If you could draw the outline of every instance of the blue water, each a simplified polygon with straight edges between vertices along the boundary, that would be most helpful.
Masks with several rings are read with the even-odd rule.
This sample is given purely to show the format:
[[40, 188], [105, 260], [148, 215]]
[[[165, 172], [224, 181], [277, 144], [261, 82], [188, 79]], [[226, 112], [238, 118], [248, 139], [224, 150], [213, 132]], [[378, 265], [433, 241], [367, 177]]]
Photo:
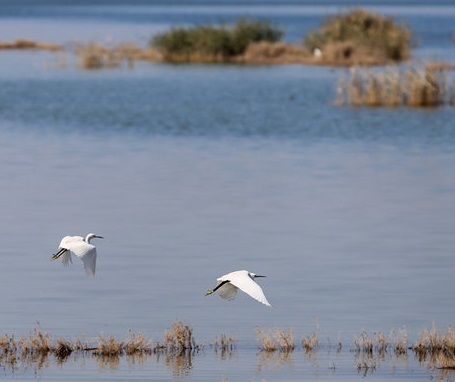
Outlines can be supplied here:
[[[453, 289], [455, 206], [455, 108], [447, 106], [432, 110], [340, 108], [334, 105], [336, 82], [347, 70], [299, 66], [173, 65], [137, 63], [134, 68], [87, 72], [70, 65], [59, 67], [52, 52], [0, 52], [0, 228], [1, 290], [0, 331], [17, 336], [29, 334], [38, 323], [54, 337], [95, 339], [101, 334], [125, 338], [128, 328], [158, 342], [176, 319], [193, 326], [196, 342], [205, 344], [205, 351], [184, 362], [147, 357], [144, 361], [120, 359], [118, 364], [103, 364], [92, 358], [72, 358], [61, 366], [53, 358], [46, 364], [2, 368], [2, 377], [17, 380], [132, 380], [346, 380], [363, 379], [351, 350], [354, 338], [364, 330], [371, 332], [407, 328], [411, 344], [426, 327], [454, 325]], [[302, 31], [317, 25], [335, 6], [331, 3], [215, 3], [144, 3], [89, 6], [81, 3], [76, 7], [52, 3], [48, 7], [2, 1], [0, 5], [0, 37], [6, 40], [27, 36], [51, 42], [90, 41], [133, 41], [144, 45], [151, 35], [174, 24], [229, 20], [247, 14], [270, 18], [287, 28], [287, 39], [297, 42]], [[452, 24], [455, 7], [448, 2], [433, 6], [389, 3], [371, 5], [412, 25], [421, 43], [413, 52], [418, 58], [453, 57]], [[221, 274], [244, 268], [268, 277], [259, 281], [274, 308], [267, 308], [240, 293], [232, 303], [204, 294]], [[87, 280], [79, 260], [67, 268], [49, 260], [64, 235], [84, 235], [92, 230], [100, 235], [96, 278]], [[297, 344], [317, 328], [322, 348], [310, 357], [298, 348], [290, 358], [257, 352], [256, 328], [293, 328]], [[410, 353], [406, 360], [388, 356], [368, 377], [391, 381], [453, 378], [419, 364]], [[209, 344], [222, 333], [234, 336], [238, 349], [228, 358], [215, 354]], [[344, 346], [339, 355], [331, 346], [341, 340]]]

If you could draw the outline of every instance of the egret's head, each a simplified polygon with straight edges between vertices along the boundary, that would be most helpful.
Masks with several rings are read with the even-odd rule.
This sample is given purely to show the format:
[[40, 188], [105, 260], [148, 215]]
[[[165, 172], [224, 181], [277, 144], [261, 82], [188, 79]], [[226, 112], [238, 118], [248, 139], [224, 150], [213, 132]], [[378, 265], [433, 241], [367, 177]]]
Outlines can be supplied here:
[[90, 240], [94, 238], [99, 238], [103, 239], [103, 237], [95, 234], [94, 233], [90, 233], [86, 236], [85, 241], [88, 243], [90, 243]]
[[265, 277], [267, 276], [260, 275], [254, 274], [256, 273], [249, 272], [249, 275], [252, 279], [260, 277]]

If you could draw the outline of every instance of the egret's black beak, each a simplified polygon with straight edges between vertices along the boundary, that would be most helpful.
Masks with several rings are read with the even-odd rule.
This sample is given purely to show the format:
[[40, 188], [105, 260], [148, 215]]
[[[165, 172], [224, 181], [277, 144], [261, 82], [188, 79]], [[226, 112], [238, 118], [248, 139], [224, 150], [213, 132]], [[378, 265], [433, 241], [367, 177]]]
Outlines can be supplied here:
[[97, 236], [97, 235], [93, 237], [98, 238], [104, 239], [105, 238], [101, 236]]
[[261, 275], [257, 275], [254, 277], [265, 277], [267, 276]]

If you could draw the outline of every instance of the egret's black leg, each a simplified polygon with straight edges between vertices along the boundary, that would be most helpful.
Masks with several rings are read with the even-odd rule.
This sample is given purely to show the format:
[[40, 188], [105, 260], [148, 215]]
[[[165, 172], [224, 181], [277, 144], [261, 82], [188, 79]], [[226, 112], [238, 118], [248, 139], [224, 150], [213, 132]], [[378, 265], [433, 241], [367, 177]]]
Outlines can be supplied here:
[[61, 248], [57, 253], [52, 255], [51, 259], [54, 260], [58, 258], [62, 255], [68, 250], [64, 248]]
[[216, 286], [213, 290], [209, 290], [206, 292], [206, 296], [211, 294], [213, 293], [222, 286], [227, 283], [231, 281], [227, 280], [224, 280], [226, 281], [223, 281]]

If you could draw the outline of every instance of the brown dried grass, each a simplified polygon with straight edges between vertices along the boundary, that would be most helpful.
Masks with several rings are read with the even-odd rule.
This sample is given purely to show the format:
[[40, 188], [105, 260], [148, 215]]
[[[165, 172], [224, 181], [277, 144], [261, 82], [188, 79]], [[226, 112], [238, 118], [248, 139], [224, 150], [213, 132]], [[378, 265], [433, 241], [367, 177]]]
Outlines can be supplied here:
[[193, 337], [193, 330], [191, 326], [183, 323], [182, 321], [175, 321], [171, 329], [165, 332], [164, 342], [166, 349], [172, 352], [181, 352], [187, 350], [192, 350], [195, 346], [195, 341]]
[[445, 364], [449, 363], [455, 367], [455, 329], [449, 326], [444, 333], [440, 332], [434, 324], [432, 329], [425, 329], [421, 334], [419, 338], [411, 347], [411, 348], [419, 359], [423, 361], [428, 358], [433, 359], [439, 358], [439, 360], [446, 359]]
[[96, 355], [104, 357], [118, 356], [124, 354], [123, 347], [124, 343], [121, 341], [117, 341], [114, 336], [105, 337], [101, 334], [98, 338], [98, 344], [96, 348], [93, 352]]
[[261, 329], [262, 328], [257, 328], [256, 331], [261, 350], [267, 352], [277, 351], [284, 352], [289, 352], [295, 350], [295, 345], [293, 333], [293, 329], [280, 329], [276, 328], [269, 330], [266, 332]]
[[127, 339], [124, 344], [125, 355], [146, 354], [152, 354], [152, 341], [146, 339], [143, 333], [135, 334], [130, 330], [128, 333]]
[[117, 68], [125, 64], [130, 68], [134, 67], [134, 62], [138, 60], [158, 61], [162, 58], [156, 51], [150, 50], [145, 50], [132, 43], [123, 43], [111, 46], [106, 46], [92, 42], [85, 44], [76, 44], [75, 50], [77, 61], [77, 66], [83, 69], [90, 70], [109, 68]]
[[[335, 103], [339, 105], [345, 105], [375, 107], [396, 107], [400, 106], [415, 107], [435, 107], [452, 102], [448, 88], [446, 72], [438, 66], [429, 63], [422, 68], [410, 67], [404, 70], [388, 67], [381, 71], [374, 72], [370, 69], [356, 67], [351, 69], [349, 79], [340, 78], [337, 87], [337, 97]], [[452, 91], [455, 99], [455, 91]]]

